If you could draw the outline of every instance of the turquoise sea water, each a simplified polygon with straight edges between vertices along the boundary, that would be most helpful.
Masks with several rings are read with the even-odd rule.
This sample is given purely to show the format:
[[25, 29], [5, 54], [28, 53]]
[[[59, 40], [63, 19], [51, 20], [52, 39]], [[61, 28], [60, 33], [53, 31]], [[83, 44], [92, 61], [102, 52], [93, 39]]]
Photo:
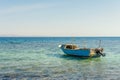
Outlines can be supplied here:
[[[74, 37], [76, 38], [64, 37], [25, 37], [1, 37], [0, 40], [0, 80], [120, 80], [120, 37]], [[105, 57], [95, 58], [91, 58], [85, 59], [78, 57], [74, 57], [65, 55], [58, 47], [59, 44], [68, 43], [74, 43], [82, 47], [83, 43], [83, 41], [86, 41], [88, 47], [98, 47], [99, 40], [102, 40], [102, 45], [101, 45], [104, 49], [104, 53], [106, 53], [106, 55]]]

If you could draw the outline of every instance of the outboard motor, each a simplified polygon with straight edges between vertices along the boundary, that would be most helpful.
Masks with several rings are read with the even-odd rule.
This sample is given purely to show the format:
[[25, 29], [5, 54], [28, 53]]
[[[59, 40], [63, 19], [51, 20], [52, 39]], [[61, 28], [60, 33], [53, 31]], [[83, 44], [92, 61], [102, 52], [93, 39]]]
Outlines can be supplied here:
[[95, 54], [96, 52], [99, 56], [100, 55], [104, 57], [105, 55], [105, 54], [101, 52], [103, 52], [103, 48], [96, 48], [95, 50]]

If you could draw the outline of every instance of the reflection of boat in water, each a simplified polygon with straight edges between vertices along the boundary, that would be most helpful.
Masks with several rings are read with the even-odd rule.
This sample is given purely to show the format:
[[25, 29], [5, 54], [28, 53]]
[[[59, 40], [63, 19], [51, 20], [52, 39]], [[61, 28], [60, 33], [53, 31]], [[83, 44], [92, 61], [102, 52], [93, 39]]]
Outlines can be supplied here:
[[59, 46], [65, 54], [77, 56], [84, 57], [96, 57], [105, 56], [105, 54], [103, 52], [103, 48], [99, 47], [101, 48], [80, 48], [76, 45], [72, 44], [61, 44], [63, 45], [59, 45]]

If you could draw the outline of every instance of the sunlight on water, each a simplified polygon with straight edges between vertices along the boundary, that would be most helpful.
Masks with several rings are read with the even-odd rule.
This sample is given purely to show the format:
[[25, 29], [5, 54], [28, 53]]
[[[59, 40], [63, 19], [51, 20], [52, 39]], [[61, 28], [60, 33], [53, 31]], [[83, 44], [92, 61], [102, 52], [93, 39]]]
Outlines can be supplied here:
[[75, 44], [79, 44], [77, 45], [81, 46], [83, 40], [87, 40], [88, 47], [96, 47], [98, 46], [98, 42], [97, 41], [101, 39], [103, 41], [102, 46], [104, 47], [106, 55], [105, 57], [95, 58], [91, 58], [85, 59], [78, 57], [74, 57], [66, 55], [58, 48], [58, 45], [64, 43], [71, 43], [71, 38], [51, 38], [44, 38], [40, 37], [42, 38], [0, 38], [0, 79], [32, 79], [36, 80], [39, 79], [43, 80], [43, 79], [47, 80], [51, 79], [50, 80], [56, 79], [54, 80], [64, 80], [62, 79], [71, 80], [80, 80], [78, 79], [85, 80], [109, 80], [111, 79], [116, 80], [120, 80], [119, 74], [120, 74], [120, 49], [119, 50], [120, 44], [120, 38], [75, 38]]

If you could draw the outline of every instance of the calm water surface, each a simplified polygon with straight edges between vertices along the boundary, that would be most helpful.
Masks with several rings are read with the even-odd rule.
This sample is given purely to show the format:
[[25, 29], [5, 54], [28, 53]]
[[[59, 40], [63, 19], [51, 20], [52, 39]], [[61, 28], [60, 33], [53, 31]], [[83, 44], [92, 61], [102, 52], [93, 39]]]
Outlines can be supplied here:
[[[34, 37], [25, 38], [5, 37], [1, 37], [0, 40], [0, 80], [10, 80], [14, 79], [15, 80], [120, 80], [120, 37], [77, 37], [73, 38], [67, 37], [40, 37], [32, 38]], [[83, 59], [79, 57], [74, 57], [65, 55], [58, 47], [59, 44], [68, 43], [74, 43], [82, 47], [83, 41], [86, 41], [87, 43], [87, 47], [98, 47], [98, 40], [102, 40], [102, 48], [103, 46], [106, 54], [106, 56], [104, 57]]]

